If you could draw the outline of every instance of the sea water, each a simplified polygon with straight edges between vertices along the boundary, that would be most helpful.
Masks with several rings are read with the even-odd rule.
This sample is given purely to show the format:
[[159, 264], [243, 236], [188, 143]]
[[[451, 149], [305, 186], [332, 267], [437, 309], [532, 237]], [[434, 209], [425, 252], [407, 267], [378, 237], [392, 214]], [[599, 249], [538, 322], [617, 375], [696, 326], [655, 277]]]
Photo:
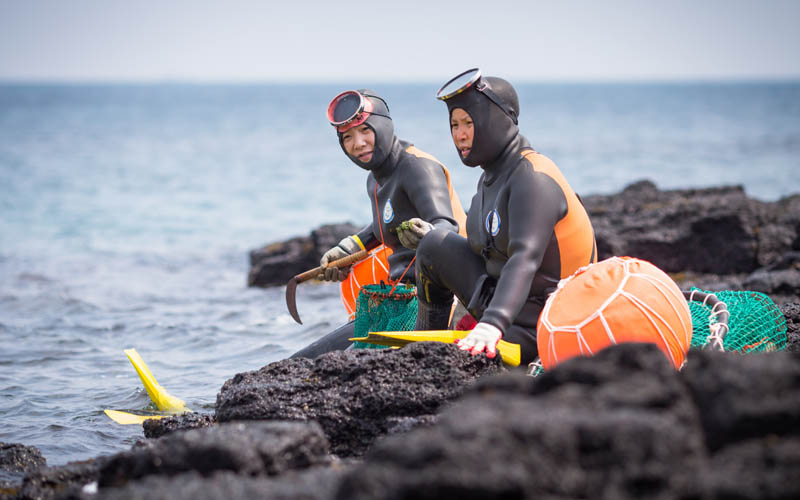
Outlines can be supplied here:
[[[365, 172], [345, 158], [324, 113], [329, 99], [338, 92], [364, 83], [315, 85], [0, 85], [0, 441], [38, 446], [52, 466], [128, 449], [142, 434], [142, 427], [116, 425], [102, 413], [105, 408], [139, 410], [148, 407], [149, 399], [123, 349], [136, 348], [161, 384], [195, 411], [213, 413], [216, 395], [228, 377], [282, 359], [341, 324], [346, 317], [335, 285], [301, 284], [296, 301], [305, 324], [295, 324], [286, 310], [283, 288], [247, 288], [248, 250], [335, 222], [368, 223], [371, 211], [365, 192]], [[768, 201], [800, 191], [800, 83], [676, 83], [668, 84], [518, 84], [521, 105], [520, 128], [537, 150], [554, 159], [579, 194], [613, 193], [638, 180], [651, 179], [662, 189], [741, 184], [749, 195]], [[450, 141], [446, 107], [434, 99], [437, 84], [374, 85], [390, 105], [397, 135], [439, 158], [451, 171], [454, 185], [466, 207], [470, 202], [480, 171], [462, 166]]]

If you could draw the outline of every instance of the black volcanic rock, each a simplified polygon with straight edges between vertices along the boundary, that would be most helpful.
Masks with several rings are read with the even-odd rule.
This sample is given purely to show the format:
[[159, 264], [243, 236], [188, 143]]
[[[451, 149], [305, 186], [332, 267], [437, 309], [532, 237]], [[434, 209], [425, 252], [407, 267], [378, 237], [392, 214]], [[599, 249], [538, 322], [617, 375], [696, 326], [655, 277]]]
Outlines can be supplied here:
[[76, 498], [81, 494], [83, 487], [96, 482], [99, 476], [99, 469], [104, 462], [105, 456], [100, 458], [77, 462], [72, 462], [63, 466], [43, 467], [27, 472], [24, 478], [18, 498], [22, 500], [32, 500]]
[[784, 304], [781, 309], [786, 319], [787, 335], [787, 351], [792, 352], [800, 352], [800, 303], [796, 302]]
[[163, 418], [145, 420], [143, 423], [144, 436], [147, 438], [157, 438], [176, 431], [198, 428], [208, 427], [216, 424], [216, 418], [212, 415], [199, 414], [195, 412]]
[[46, 460], [42, 455], [38, 448], [17, 443], [10, 443], [0, 442], [0, 498], [3, 498], [5, 494], [10, 496], [15, 495], [19, 492], [22, 482], [25, 473], [46, 466]]
[[231, 471], [244, 475], [276, 475], [291, 469], [303, 468], [326, 463], [329, 459], [329, 444], [319, 426], [312, 422], [233, 422], [217, 426], [171, 433], [157, 440], [149, 440], [146, 444], [112, 456], [100, 469], [99, 486], [104, 487], [122, 486], [129, 481], [152, 475], [172, 475], [192, 471], [208, 476], [218, 471]]
[[188, 472], [173, 476], [148, 476], [138, 481], [132, 482], [120, 487], [101, 488], [95, 496], [83, 496], [84, 500], [213, 500], [221, 499], [232, 500], [268, 499], [273, 500], [326, 500], [332, 498], [346, 466], [342, 465], [312, 467], [308, 469], [288, 471], [278, 477], [252, 476], [244, 476], [228, 471], [218, 471], [206, 477], [196, 472]]
[[[800, 460], [800, 354], [787, 352], [748, 354], [690, 351], [683, 371], [674, 370], [659, 349], [649, 344], [624, 344], [606, 348], [593, 357], [573, 358], [534, 378], [515, 370], [508, 371], [482, 356], [472, 357], [448, 344], [418, 343], [396, 350], [366, 350], [331, 353], [312, 360], [300, 358], [278, 362], [227, 381], [218, 398], [219, 426], [178, 431], [139, 443], [133, 449], [92, 463], [36, 469], [25, 476], [22, 498], [161, 498], [173, 500], [185, 498], [376, 499], [444, 498], [580, 498], [759, 499], [798, 498], [800, 490], [796, 475]], [[363, 455], [360, 460], [341, 461], [331, 456], [323, 430], [337, 443], [337, 454]], [[225, 422], [226, 418], [293, 419], [286, 421]], [[96, 495], [82, 487], [100, 478]], [[796, 304], [785, 308], [788, 317], [796, 318]]]
[[800, 194], [773, 202], [764, 202], [747, 197], [741, 186], [659, 191], [651, 181], [640, 181], [613, 195], [599, 195], [587, 196], [583, 199], [595, 228], [600, 259], [615, 255], [627, 255], [648, 260], [666, 272], [694, 272], [716, 274], [749, 273], [779, 261], [787, 252], [798, 249], [798, 238], [800, 234]]
[[8, 443], [0, 442], [0, 471], [11, 472], [23, 472], [34, 469], [41, 466], [46, 465], [46, 460], [42, 455], [38, 448], [17, 443]]
[[651, 345], [627, 344], [602, 351], [593, 358], [576, 358], [535, 379], [517, 374], [505, 374], [482, 379], [461, 400], [444, 410], [435, 426], [414, 429], [403, 436], [391, 436], [377, 443], [364, 458], [364, 462], [347, 473], [341, 484], [337, 499], [479, 498], [483, 499], [534, 498], [704, 498], [706, 488], [701, 479], [707, 472], [708, 460], [701, 427], [690, 394], [661, 352]]
[[334, 453], [341, 456], [360, 455], [378, 438], [396, 427], [398, 418], [427, 416], [438, 412], [442, 406], [461, 395], [466, 386], [482, 375], [496, 373], [503, 369], [498, 358], [490, 360], [484, 356], [471, 356], [452, 345], [420, 341], [397, 350], [363, 349], [327, 353], [315, 359], [295, 358], [272, 363], [259, 370], [239, 374], [225, 383], [217, 397], [216, 414], [220, 422], [249, 419], [312, 420], [319, 422], [329, 439]]
[[711, 473], [706, 479], [710, 484], [710, 488], [714, 493], [714, 498], [747, 499], [757, 500], [776, 499], [794, 500], [800, 497], [800, 483], [797, 479], [800, 468], [800, 436], [781, 437], [767, 435], [761, 438], [751, 439], [724, 447], [712, 457], [710, 467]]
[[787, 352], [755, 353], [743, 355], [713, 351], [690, 351], [686, 365], [681, 374], [690, 390], [701, 415], [708, 449], [714, 452], [726, 446], [746, 440], [771, 436], [779, 437], [793, 435], [800, 438], [800, 354]]

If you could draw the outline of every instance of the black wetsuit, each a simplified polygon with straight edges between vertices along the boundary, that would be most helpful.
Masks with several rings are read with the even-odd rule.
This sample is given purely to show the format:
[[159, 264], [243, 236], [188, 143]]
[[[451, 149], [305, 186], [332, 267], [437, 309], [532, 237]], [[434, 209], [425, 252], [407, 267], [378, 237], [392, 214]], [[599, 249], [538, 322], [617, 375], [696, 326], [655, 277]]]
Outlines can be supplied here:
[[[395, 281], [403, 277], [403, 282], [415, 283], [414, 268], [406, 272], [416, 252], [402, 246], [395, 231], [397, 226], [404, 221], [417, 217], [433, 224], [435, 228], [456, 233], [459, 228], [451, 202], [449, 181], [442, 165], [407, 142], [394, 138], [388, 158], [378, 167], [371, 170], [366, 183], [373, 218], [372, 222], [356, 234], [367, 249], [372, 249], [383, 243], [393, 251], [388, 260], [390, 267], [390, 280]], [[460, 204], [455, 210], [460, 210]]]
[[[387, 258], [390, 266], [390, 279], [413, 284], [415, 280], [415, 270], [413, 266], [409, 267], [415, 255], [414, 251], [403, 247], [393, 229], [406, 220], [417, 217], [433, 224], [435, 228], [447, 233], [455, 234], [466, 219], [459, 200], [452, 188], [446, 168], [434, 158], [411, 144], [396, 138], [387, 107], [381, 99], [371, 97], [376, 113], [364, 121], [375, 133], [374, 155], [368, 163], [360, 162], [357, 158], [347, 155], [355, 164], [369, 171], [366, 184], [373, 221], [356, 234], [365, 248], [372, 249], [383, 243], [394, 252]], [[348, 339], [353, 336], [353, 323], [350, 322], [296, 353], [291, 357], [315, 357], [325, 352], [347, 348], [351, 343]], [[361, 93], [367, 96], [378, 96], [373, 92], [362, 88]], [[339, 133], [340, 146], [342, 133]]]
[[[467, 239], [452, 233], [432, 231], [423, 238], [417, 250], [418, 299], [433, 304], [448, 304], [454, 292], [475, 318], [498, 328], [503, 334], [503, 339], [521, 345], [523, 363], [529, 363], [537, 357], [536, 325], [547, 294], [555, 288], [559, 280], [596, 260], [596, 246], [592, 227], [585, 209], [554, 163], [532, 149], [511, 118], [494, 105], [481, 107], [488, 99], [477, 91], [470, 90], [447, 102], [450, 113], [455, 108], [465, 109], [474, 121], [473, 148], [463, 163], [481, 164], [483, 171], [467, 217]], [[502, 79], [490, 79], [499, 92], [518, 109], [515, 92], [503, 92]]]

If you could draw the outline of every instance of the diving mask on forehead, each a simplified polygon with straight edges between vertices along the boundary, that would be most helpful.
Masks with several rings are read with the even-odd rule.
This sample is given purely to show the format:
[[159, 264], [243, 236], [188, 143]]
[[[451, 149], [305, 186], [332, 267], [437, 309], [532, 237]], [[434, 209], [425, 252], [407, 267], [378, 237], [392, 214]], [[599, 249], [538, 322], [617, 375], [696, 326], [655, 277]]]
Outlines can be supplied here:
[[354, 90], [348, 90], [341, 93], [334, 97], [330, 103], [327, 110], [327, 117], [330, 123], [341, 133], [353, 127], [360, 125], [365, 122], [370, 115], [380, 116], [391, 119], [388, 115], [373, 112], [373, 103], [367, 97], [377, 98], [384, 102], [388, 111], [388, 105], [381, 97], [373, 95], [366, 95]]
[[518, 123], [517, 113], [495, 93], [481, 77], [481, 72], [479, 68], [472, 68], [461, 73], [448, 81], [437, 91], [436, 98], [440, 100], [445, 101], [454, 97], [471, 88], [483, 94], [508, 115], [516, 126]]

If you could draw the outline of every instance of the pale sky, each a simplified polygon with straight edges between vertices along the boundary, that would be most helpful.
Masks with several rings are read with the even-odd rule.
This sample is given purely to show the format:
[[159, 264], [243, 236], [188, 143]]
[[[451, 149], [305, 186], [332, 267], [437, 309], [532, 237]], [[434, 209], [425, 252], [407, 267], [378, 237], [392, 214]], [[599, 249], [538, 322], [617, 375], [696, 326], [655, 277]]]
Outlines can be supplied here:
[[488, 74], [499, 74], [514, 81], [683, 80], [706, 79], [800, 79], [800, 1], [790, 0], [550, 0], [546, 1], [466, 0], [456, 2], [431, 0], [357, 1], [342, 2], [309, 0], [281, 1], [229, 0], [0, 0], [0, 80], [276, 82], [315, 82], [365, 79], [371, 81], [441, 81], [469, 67], [479, 66]]

